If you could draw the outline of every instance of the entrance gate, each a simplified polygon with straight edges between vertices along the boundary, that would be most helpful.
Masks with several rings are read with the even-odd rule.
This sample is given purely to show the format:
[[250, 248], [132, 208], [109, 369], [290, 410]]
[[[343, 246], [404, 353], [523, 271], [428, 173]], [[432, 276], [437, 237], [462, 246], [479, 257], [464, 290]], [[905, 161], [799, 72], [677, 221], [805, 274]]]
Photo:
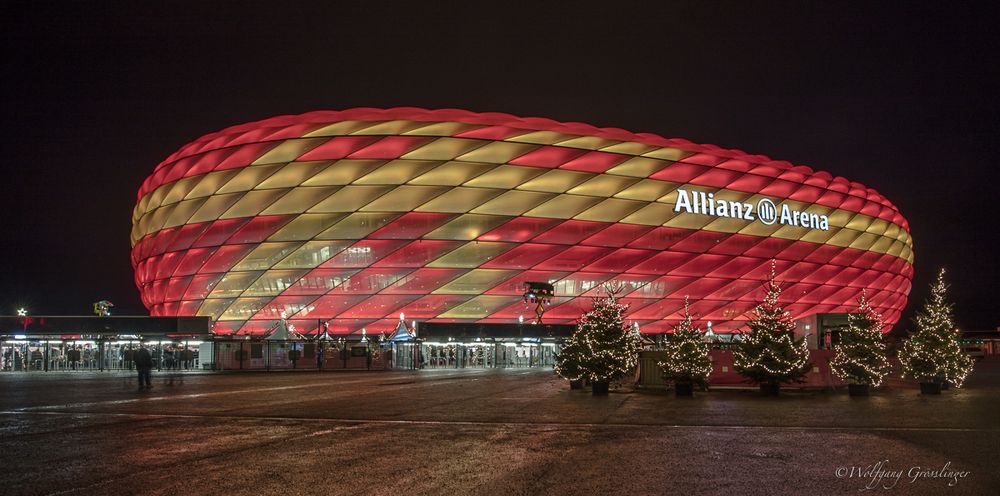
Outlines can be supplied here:
[[393, 343], [394, 367], [412, 369], [422, 368], [431, 369], [488, 368], [549, 367], [554, 365], [561, 341], [572, 333], [576, 326], [569, 325], [424, 323], [419, 323], [416, 328], [416, 339]]

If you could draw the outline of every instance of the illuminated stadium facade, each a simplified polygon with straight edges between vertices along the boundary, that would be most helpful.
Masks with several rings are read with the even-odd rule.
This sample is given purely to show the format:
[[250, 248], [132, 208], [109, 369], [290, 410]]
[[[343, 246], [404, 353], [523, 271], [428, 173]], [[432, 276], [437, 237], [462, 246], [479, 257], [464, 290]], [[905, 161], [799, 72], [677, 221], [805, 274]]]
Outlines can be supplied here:
[[300, 332], [313, 333], [325, 322], [331, 333], [392, 332], [401, 313], [417, 321], [509, 323], [533, 319], [533, 307], [521, 300], [525, 281], [552, 282], [556, 295], [544, 316], [545, 323], [571, 323], [585, 310], [604, 282], [623, 283], [630, 318], [646, 333], [667, 332], [675, 322], [687, 294], [693, 311], [720, 333], [735, 331], [761, 296], [761, 284], [775, 259], [786, 307], [796, 318], [851, 311], [862, 290], [891, 325], [898, 321], [911, 287], [913, 254], [908, 225], [893, 204], [873, 190], [840, 177], [756, 155], [647, 134], [503, 114], [445, 110], [363, 108], [283, 116], [229, 128], [193, 141], [164, 160], [142, 184], [133, 216], [132, 261], [143, 301], [153, 316], [211, 316], [216, 334], [263, 334], [284, 313]]

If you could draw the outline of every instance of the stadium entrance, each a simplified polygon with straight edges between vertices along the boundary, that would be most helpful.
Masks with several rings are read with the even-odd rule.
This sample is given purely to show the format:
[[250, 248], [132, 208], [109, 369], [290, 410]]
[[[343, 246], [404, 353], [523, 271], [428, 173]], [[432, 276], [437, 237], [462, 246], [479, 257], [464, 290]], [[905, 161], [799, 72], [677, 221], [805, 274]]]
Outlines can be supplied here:
[[573, 333], [575, 325], [492, 324], [418, 323], [415, 336], [404, 336], [393, 341], [394, 368], [421, 369], [497, 368], [542, 367], [553, 366], [561, 341]]

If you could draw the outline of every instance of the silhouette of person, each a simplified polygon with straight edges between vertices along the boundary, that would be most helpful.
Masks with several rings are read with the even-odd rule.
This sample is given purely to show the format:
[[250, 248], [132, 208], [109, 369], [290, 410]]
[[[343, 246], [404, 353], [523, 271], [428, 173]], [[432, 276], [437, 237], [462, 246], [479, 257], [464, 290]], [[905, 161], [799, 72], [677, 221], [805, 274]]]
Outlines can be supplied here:
[[134, 361], [138, 375], [139, 388], [151, 388], [151, 371], [153, 364], [151, 355], [145, 347], [140, 346], [133, 356]]

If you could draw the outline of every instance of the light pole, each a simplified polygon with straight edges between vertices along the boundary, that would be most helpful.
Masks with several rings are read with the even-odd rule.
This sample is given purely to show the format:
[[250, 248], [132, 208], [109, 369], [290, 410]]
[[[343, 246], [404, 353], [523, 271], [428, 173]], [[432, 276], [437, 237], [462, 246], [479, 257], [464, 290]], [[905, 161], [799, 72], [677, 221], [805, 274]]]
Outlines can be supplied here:
[[[22, 307], [17, 310], [17, 315], [20, 319], [22, 324], [22, 332], [26, 340], [27, 337], [27, 326], [29, 322], [28, 313], [25, 308]], [[22, 370], [26, 370], [27, 356], [27, 346], [25, 343], [24, 350], [21, 355], [23, 361]], [[14, 367], [15, 355], [13, 345], [11, 346], [11, 371], [14, 371]]]
[[522, 296], [524, 302], [531, 304], [535, 304], [536, 324], [542, 324], [542, 315], [554, 296], [554, 286], [546, 282], [524, 282], [525, 291]]

